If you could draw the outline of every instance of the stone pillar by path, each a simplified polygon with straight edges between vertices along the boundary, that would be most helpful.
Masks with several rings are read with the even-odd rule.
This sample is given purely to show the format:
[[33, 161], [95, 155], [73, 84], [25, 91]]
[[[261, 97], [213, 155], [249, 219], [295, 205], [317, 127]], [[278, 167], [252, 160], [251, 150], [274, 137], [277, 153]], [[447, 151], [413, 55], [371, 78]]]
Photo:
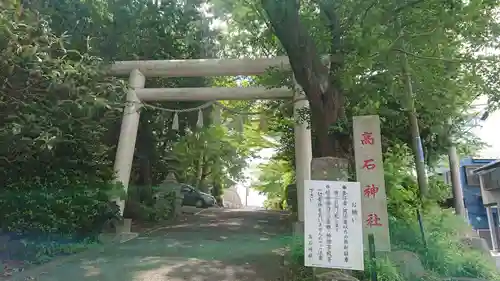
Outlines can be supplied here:
[[314, 180], [337, 181], [348, 181], [348, 160], [346, 159], [331, 157], [324, 157], [320, 158], [313, 158], [311, 165], [311, 179]]

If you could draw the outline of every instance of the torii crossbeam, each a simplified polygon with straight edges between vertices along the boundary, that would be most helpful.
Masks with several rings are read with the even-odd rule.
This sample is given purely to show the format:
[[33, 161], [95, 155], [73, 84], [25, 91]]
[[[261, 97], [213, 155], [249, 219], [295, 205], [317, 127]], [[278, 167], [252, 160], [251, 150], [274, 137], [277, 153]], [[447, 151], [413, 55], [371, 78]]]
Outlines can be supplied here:
[[[128, 187], [139, 123], [141, 101], [194, 101], [227, 100], [276, 99], [295, 99], [294, 107], [295, 123], [294, 129], [295, 139], [296, 176], [298, 208], [300, 221], [304, 221], [304, 181], [310, 179], [312, 154], [311, 133], [306, 123], [297, 118], [302, 108], [309, 108], [309, 103], [302, 92], [296, 93], [287, 88], [267, 89], [263, 87], [196, 88], [144, 88], [146, 77], [202, 77], [225, 76], [244, 76], [264, 74], [270, 67], [276, 67], [285, 70], [290, 70], [289, 58], [281, 56], [273, 58], [241, 59], [205, 59], [171, 60], [123, 61], [114, 62], [109, 71], [109, 75], [120, 76], [129, 76], [130, 89], [127, 94], [127, 101], [124, 112], [114, 167], [117, 181], [122, 183], [126, 192]], [[122, 199], [116, 199], [123, 215], [125, 203]]]

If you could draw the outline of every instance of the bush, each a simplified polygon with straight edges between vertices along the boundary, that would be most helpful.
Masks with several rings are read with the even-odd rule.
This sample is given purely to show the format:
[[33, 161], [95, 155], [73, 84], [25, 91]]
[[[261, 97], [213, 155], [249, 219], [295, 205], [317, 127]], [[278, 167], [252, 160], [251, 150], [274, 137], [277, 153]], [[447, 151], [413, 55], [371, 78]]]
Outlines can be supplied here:
[[158, 221], [171, 219], [175, 216], [176, 208], [176, 193], [173, 191], [165, 193], [157, 193], [155, 197], [155, 202], [153, 211], [150, 214], [150, 218], [154, 221]]
[[27, 245], [25, 250], [31, 254], [40, 251], [33, 248], [57, 244], [58, 239], [50, 238], [56, 233], [74, 241], [95, 237], [109, 220], [119, 218], [118, 206], [109, 203], [110, 198], [118, 195], [119, 187], [111, 183], [114, 177], [112, 158], [114, 143], [109, 145], [108, 129], [122, 115], [119, 102], [127, 89], [122, 81], [105, 76], [101, 59], [66, 48], [65, 38], [53, 33], [44, 17], [25, 8], [21, 13], [13, 7], [4, 7], [0, 12], [0, 78], [2, 82], [0, 89], [0, 111], [2, 115], [0, 122], [0, 224], [2, 235], [7, 235], [16, 241], [23, 241]]
[[125, 217], [142, 222], [154, 222], [166, 220], [173, 218], [175, 214], [175, 201], [176, 199], [175, 192], [171, 190], [160, 192], [161, 188], [157, 187], [139, 186], [130, 186], [128, 192], [128, 197], [124, 214]]
[[120, 218], [119, 208], [115, 204], [110, 202], [109, 193], [122, 186], [106, 184], [97, 184], [90, 186], [75, 186], [58, 188], [49, 186], [30, 186], [34, 189], [3, 189], [0, 193], [0, 212], [5, 215], [0, 222], [1, 230], [11, 233], [15, 232], [22, 236], [27, 235], [33, 236], [57, 233], [63, 235], [75, 235], [80, 238], [85, 237], [94, 237], [98, 234], [108, 221]]
[[[423, 281], [441, 280], [441, 277], [458, 277], [481, 278], [487, 280], [500, 280], [500, 276], [491, 258], [478, 251], [473, 250], [462, 244], [461, 239], [471, 229], [464, 219], [453, 214], [452, 210], [440, 209], [437, 204], [449, 196], [450, 188], [437, 179], [429, 178], [429, 196], [421, 202], [415, 177], [412, 173], [412, 158], [407, 146], [394, 146], [386, 154], [384, 160], [385, 176], [388, 199], [389, 220], [391, 240], [393, 250], [406, 250], [417, 254], [428, 274]], [[379, 281], [407, 281], [387, 257], [378, 256], [376, 260], [376, 269]], [[295, 242], [296, 248], [292, 249], [292, 260], [298, 269], [295, 275], [296, 280], [309, 280], [312, 274], [311, 270], [303, 267], [304, 255], [303, 236]], [[423, 241], [416, 215], [418, 209], [422, 209], [423, 222], [427, 246], [426, 248]], [[359, 277], [364, 280], [369, 280], [370, 264], [366, 255], [365, 258], [365, 270]]]
[[441, 179], [431, 176], [429, 179], [428, 195], [421, 201], [417, 181], [412, 169], [413, 158], [411, 151], [406, 145], [394, 145], [391, 149], [386, 152], [384, 156], [384, 174], [386, 186], [388, 212], [395, 218], [411, 221], [416, 218], [417, 209], [424, 208], [428, 205], [433, 207], [437, 202], [441, 202], [450, 197], [451, 193], [450, 187], [444, 183]]
[[27, 261], [34, 264], [38, 264], [50, 261], [53, 257], [69, 255], [83, 251], [98, 244], [94, 241], [85, 239], [80, 241], [62, 236], [56, 235], [44, 236], [35, 238], [31, 237], [27, 239], [14, 240], [7, 242], [7, 249], [2, 253], [6, 253], [2, 256], [8, 260]]
[[[393, 263], [389, 259], [385, 257], [377, 257], [376, 259], [375, 268], [377, 275], [378, 280], [383, 281], [411, 281], [405, 279], [400, 273]], [[370, 274], [373, 267], [367, 255], [365, 255], [365, 269], [363, 273], [359, 277], [364, 280], [370, 280]]]
[[[393, 248], [407, 250], [419, 255], [424, 267], [440, 276], [455, 277], [493, 278], [498, 278], [495, 267], [479, 252], [470, 250], [462, 245], [460, 238], [470, 230], [470, 226], [461, 218], [456, 216], [449, 210], [444, 210], [438, 207], [438, 203], [451, 196], [450, 187], [435, 177], [430, 177], [427, 197], [420, 201], [418, 187], [415, 177], [412, 173], [412, 158], [411, 151], [405, 146], [395, 146], [385, 154], [384, 160], [385, 176], [388, 199], [388, 209], [390, 216], [390, 229]], [[427, 247], [425, 249], [417, 218], [417, 209], [423, 210], [423, 221]]]
[[450, 277], [460, 277], [483, 278], [487, 280], [500, 280], [500, 276], [497, 272], [496, 267], [489, 258], [479, 251], [468, 249], [460, 240], [464, 233], [471, 230], [469, 225], [461, 218], [456, 216], [449, 210], [443, 210], [436, 206], [426, 209], [423, 216], [424, 227], [427, 245], [427, 250], [424, 246], [417, 221], [415, 219], [409, 222], [393, 218], [391, 221], [391, 238], [395, 249], [404, 249], [418, 254], [425, 268], [441, 276]]
[[[494, 263], [481, 252], [469, 249], [461, 243], [460, 236], [468, 227], [466, 223], [448, 210], [442, 210], [436, 207], [426, 211], [423, 218], [427, 244], [427, 250], [423, 245], [417, 220], [407, 221], [391, 217], [390, 222], [391, 241], [394, 250], [407, 250], [417, 254], [428, 273], [427, 280], [439, 280], [443, 277], [461, 277], [478, 278], [488, 280], [500, 280], [500, 276]], [[304, 255], [304, 244], [302, 238], [297, 238], [291, 253], [291, 258], [294, 265], [294, 280], [310, 280], [312, 273], [311, 269], [303, 267]], [[404, 278], [388, 258], [379, 255], [376, 260], [376, 268], [379, 281], [409, 281]], [[369, 281], [369, 273], [372, 268], [368, 258], [365, 254], [365, 271], [358, 278]]]
[[265, 200], [263, 204], [264, 208], [268, 209], [269, 210], [286, 210], [287, 208], [287, 204], [286, 199], [284, 199], [280, 197], [275, 197], [273, 198], [269, 198]]
[[305, 254], [304, 248], [305, 244], [304, 243], [304, 237], [298, 236], [294, 236], [290, 242], [291, 248], [290, 258], [291, 266], [292, 271], [288, 273], [291, 275], [291, 280], [304, 281], [315, 280], [312, 278], [313, 274], [312, 268], [304, 266], [304, 257], [305, 259], [304, 252]]

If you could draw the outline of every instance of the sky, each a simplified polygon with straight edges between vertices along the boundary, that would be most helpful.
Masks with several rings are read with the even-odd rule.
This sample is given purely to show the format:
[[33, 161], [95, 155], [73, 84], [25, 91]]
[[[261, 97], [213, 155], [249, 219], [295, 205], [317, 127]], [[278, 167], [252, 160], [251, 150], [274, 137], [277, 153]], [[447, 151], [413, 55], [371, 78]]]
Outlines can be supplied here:
[[475, 134], [483, 140], [484, 142], [488, 143], [490, 147], [483, 149], [480, 153], [480, 158], [500, 158], [500, 134], [498, 133], [500, 121], [500, 111], [496, 111], [495, 113], [490, 114], [489, 118], [483, 124], [482, 128], [475, 130]]
[[[258, 165], [267, 162], [269, 158], [273, 156], [274, 152], [274, 148], [267, 148], [260, 151], [259, 156], [261, 158], [252, 159], [249, 164], [249, 167], [244, 171], [245, 177], [250, 179], [245, 182], [239, 183], [237, 186], [238, 193], [242, 200], [242, 203], [245, 204], [245, 199], [246, 187], [249, 187], [251, 184], [251, 182], [257, 180], [257, 176], [254, 171]], [[259, 192], [249, 188], [248, 206], [262, 207], [265, 200], [267, 196], [259, 194]]]
[[[481, 123], [481, 127], [477, 128], [473, 131], [475, 135], [479, 137], [483, 141], [487, 143], [489, 147], [484, 148], [479, 154], [480, 158], [500, 158], [500, 144], [499, 137], [500, 139], [500, 134], [498, 134], [498, 124], [500, 124], [500, 111], [490, 113], [489, 118]], [[487, 100], [485, 98], [481, 98], [475, 103], [480, 104], [485, 104]]]

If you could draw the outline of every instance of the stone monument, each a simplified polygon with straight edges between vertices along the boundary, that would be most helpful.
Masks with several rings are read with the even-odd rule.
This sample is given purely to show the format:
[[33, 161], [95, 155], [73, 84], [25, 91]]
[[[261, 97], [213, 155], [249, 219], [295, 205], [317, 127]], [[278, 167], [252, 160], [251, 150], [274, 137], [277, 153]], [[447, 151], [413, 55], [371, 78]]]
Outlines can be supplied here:
[[165, 200], [172, 192], [175, 198], [173, 205], [174, 212], [174, 216], [178, 216], [182, 214], [182, 208], [181, 210], [183, 199], [183, 195], [181, 191], [181, 186], [178, 182], [173, 172], [170, 172], [164, 182], [160, 186], [159, 190], [154, 195], [156, 207], [161, 208], [161, 207], [169, 204]]

